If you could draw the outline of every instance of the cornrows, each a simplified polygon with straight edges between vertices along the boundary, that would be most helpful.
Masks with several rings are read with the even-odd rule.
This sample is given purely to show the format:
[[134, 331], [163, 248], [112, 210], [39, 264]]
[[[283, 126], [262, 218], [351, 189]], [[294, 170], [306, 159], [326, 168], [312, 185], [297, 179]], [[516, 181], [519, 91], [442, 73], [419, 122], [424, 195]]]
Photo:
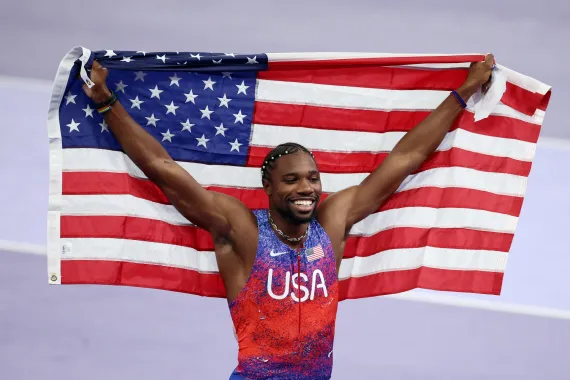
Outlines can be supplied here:
[[262, 178], [269, 181], [271, 179], [270, 175], [270, 171], [274, 168], [278, 159], [283, 156], [294, 153], [299, 152], [304, 152], [310, 155], [314, 159], [313, 155], [308, 149], [301, 145], [293, 142], [290, 142], [279, 145], [269, 152], [265, 158], [261, 168]]

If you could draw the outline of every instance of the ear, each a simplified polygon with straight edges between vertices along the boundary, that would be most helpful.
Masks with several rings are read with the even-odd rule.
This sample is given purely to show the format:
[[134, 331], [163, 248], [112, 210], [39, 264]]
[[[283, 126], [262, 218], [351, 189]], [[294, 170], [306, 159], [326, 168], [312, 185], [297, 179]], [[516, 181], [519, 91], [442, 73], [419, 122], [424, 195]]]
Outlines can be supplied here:
[[266, 180], [267, 179], [262, 179], [262, 183], [264, 190], [267, 195], [271, 195], [272, 191], [272, 189], [270, 181]]

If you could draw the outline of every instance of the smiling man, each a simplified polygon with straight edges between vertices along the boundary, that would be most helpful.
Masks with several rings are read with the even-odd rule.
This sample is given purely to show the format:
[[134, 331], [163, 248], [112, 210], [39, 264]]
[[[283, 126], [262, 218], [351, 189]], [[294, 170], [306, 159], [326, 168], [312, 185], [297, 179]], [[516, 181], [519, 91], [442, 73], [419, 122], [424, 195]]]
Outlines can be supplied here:
[[123, 150], [148, 178], [157, 184], [177, 210], [192, 223], [208, 231], [213, 238], [218, 268], [224, 284], [239, 347], [238, 364], [231, 379], [329, 379], [332, 373], [334, 336], [338, 297], [338, 273], [347, 236], [353, 225], [376, 211], [410, 174], [426, 161], [439, 145], [470, 97], [490, 79], [494, 56], [488, 55], [484, 61], [473, 64], [464, 83], [454, 91], [427, 117], [401, 139], [381, 165], [360, 184], [331, 195], [319, 203], [322, 191], [319, 169], [311, 153], [301, 145], [293, 143], [280, 144], [268, 154], [261, 169], [263, 187], [269, 199], [269, 208], [265, 210], [251, 210], [235, 198], [205, 189], [187, 172], [172, 159], [158, 141], [137, 124], [106, 86], [107, 70], [95, 61], [90, 76], [95, 85], [91, 88], [84, 87], [85, 92], [94, 102]]

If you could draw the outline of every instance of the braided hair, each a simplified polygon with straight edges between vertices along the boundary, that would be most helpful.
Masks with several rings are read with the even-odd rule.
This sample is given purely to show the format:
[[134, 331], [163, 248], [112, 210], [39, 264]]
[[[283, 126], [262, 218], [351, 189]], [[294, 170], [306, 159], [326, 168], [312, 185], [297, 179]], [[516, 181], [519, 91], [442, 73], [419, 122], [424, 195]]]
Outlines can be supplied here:
[[301, 145], [296, 143], [291, 142], [287, 142], [279, 145], [269, 152], [265, 158], [263, 162], [261, 170], [262, 176], [262, 180], [271, 181], [270, 172], [275, 166], [277, 159], [285, 155], [291, 154], [299, 152], [303, 152], [309, 154], [314, 160], [314, 156], [308, 149]]

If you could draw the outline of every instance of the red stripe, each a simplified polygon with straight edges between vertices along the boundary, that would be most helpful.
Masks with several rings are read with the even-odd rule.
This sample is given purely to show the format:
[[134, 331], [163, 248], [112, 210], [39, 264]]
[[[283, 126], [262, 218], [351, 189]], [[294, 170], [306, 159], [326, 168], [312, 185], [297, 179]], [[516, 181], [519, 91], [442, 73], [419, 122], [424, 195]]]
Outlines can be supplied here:
[[431, 56], [389, 57], [361, 58], [333, 59], [321, 59], [309, 60], [287, 61], [268, 61], [268, 70], [280, 70], [289, 69], [302, 70], [318, 68], [322, 68], [364, 66], [390, 66], [420, 64], [447, 64], [471, 62], [483, 61], [486, 55], [464, 55], [460, 56]]
[[[472, 189], [426, 187], [394, 193], [380, 209], [381, 211], [398, 208], [419, 206], [426, 207], [444, 208], [448, 207], [477, 209], [518, 216], [521, 210], [523, 198], [496, 194]], [[62, 172], [62, 195], [127, 194], [158, 203], [170, 204], [161, 190], [151, 181], [134, 178], [125, 173], [83, 172]], [[207, 189], [223, 193], [238, 199], [250, 209], [268, 208], [268, 198], [262, 189], [249, 189], [222, 187], [206, 187]], [[326, 198], [327, 194], [323, 194], [322, 200]]]
[[[114, 261], [86, 260], [63, 260], [61, 264], [62, 276], [62, 284], [88, 284], [117, 285], [159, 289], [194, 294], [203, 296], [225, 298], [225, 290], [220, 274], [203, 274], [192, 270], [148, 264]], [[363, 277], [347, 279], [340, 282], [339, 291], [340, 300], [370, 297], [397, 293], [420, 287], [427, 289], [446, 291], [468, 292], [499, 295], [503, 277], [502, 273], [437, 269], [423, 267], [418, 269], [392, 272], [385, 272]]]
[[[367, 132], [381, 133], [397, 131], [402, 132], [410, 131], [429, 115], [432, 111], [387, 111], [332, 108], [316, 106], [273, 103], [256, 101], [253, 123], [258, 124], [285, 126], [293, 126], [320, 129]], [[473, 113], [465, 111], [455, 121], [451, 130], [459, 128], [478, 134], [495, 137], [500, 137], [536, 143], [542, 126], [507, 117], [492, 115], [485, 119], [475, 122]]]
[[352, 66], [343, 68], [331, 67], [319, 68], [311, 70], [302, 69], [292, 70], [274, 70], [262, 71], [258, 73], [258, 79], [266, 80], [281, 81], [355, 87], [388, 89], [407, 90], [453, 90], [459, 87], [466, 79], [468, 72], [467, 68], [427, 70], [420, 68], [409, 68], [378, 66]]
[[504, 273], [492, 272], [457, 270], [451, 270], [422, 267], [417, 269], [398, 271], [384, 272], [363, 277], [355, 277], [339, 282], [339, 296], [341, 300], [363, 298], [398, 293], [418, 288], [442, 291], [467, 292], [474, 293], [500, 295]]
[[525, 114], [530, 116], [534, 115], [537, 110], [546, 110], [550, 99], [551, 91], [549, 91], [545, 94], [536, 93], [517, 86], [509, 82], [507, 82], [506, 90], [501, 99], [502, 103]]
[[[446, 151], [433, 153], [415, 173], [431, 169], [447, 167], [462, 167], [475, 169], [481, 171], [501, 173], [523, 176], [528, 176], [531, 169], [531, 162], [518, 160], [472, 152], [459, 148], [453, 148]], [[375, 170], [388, 155], [388, 153], [364, 152], [327, 152], [312, 150], [320, 171], [326, 173], [369, 173]], [[274, 147], [263, 147], [250, 145], [247, 166], [254, 167], [261, 167], [266, 156]]]
[[85, 260], [61, 260], [61, 284], [86, 284], [117, 285], [159, 289], [194, 294], [210, 297], [225, 297], [225, 289], [220, 274], [204, 274], [191, 270], [173, 267], [117, 261]]
[[[125, 216], [61, 216], [61, 238], [106, 238], [135, 240], [168, 244], [190, 247], [200, 251], [214, 251], [214, 245], [210, 234], [205, 230], [192, 226], [183, 226], [170, 224], [162, 221]], [[344, 258], [361, 257], [370, 256], [380, 252], [395, 249], [418, 248], [427, 246], [442, 248], [501, 251], [508, 252], [513, 238], [513, 234], [473, 230], [458, 228], [422, 228], [403, 227], [386, 230], [369, 237], [351, 236], [347, 239]], [[321, 250], [315, 250], [315, 254], [324, 252]]]

